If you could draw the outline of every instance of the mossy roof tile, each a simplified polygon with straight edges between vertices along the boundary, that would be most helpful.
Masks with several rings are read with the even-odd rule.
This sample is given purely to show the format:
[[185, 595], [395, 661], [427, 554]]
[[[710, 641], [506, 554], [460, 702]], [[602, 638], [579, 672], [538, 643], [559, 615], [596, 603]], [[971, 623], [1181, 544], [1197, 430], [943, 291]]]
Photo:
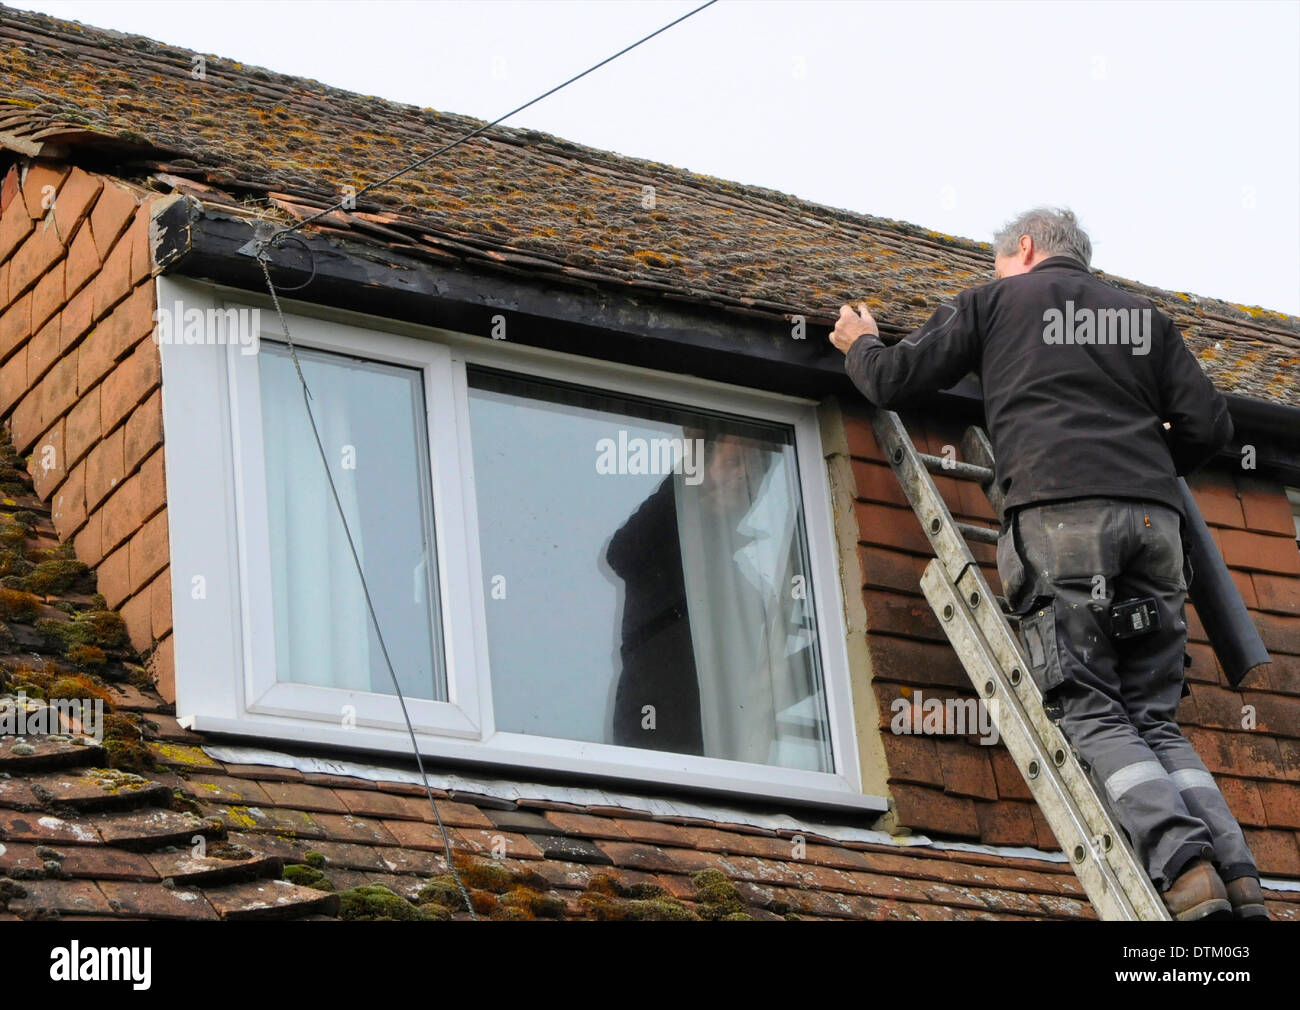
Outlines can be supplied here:
[[[365, 241], [437, 249], [465, 259], [503, 263], [543, 275], [678, 295], [726, 308], [831, 321], [845, 300], [865, 299], [896, 332], [918, 326], [943, 299], [991, 277], [990, 246], [904, 222], [820, 205], [784, 193], [579, 145], [536, 130], [498, 127], [361, 199], [354, 211], [336, 211], [320, 224]], [[0, 29], [0, 144], [25, 153], [116, 155], [125, 172], [156, 187], [195, 187], [205, 201], [253, 207], [287, 220], [304, 216], [483, 124], [468, 117], [398, 103], [208, 56], [203, 81], [192, 77], [193, 51], [19, 11], [5, 10]], [[1208, 373], [1225, 389], [1262, 400], [1296, 403], [1293, 360], [1300, 354], [1300, 318], [1262, 308], [1157, 288], [1103, 274], [1109, 280], [1152, 301], [1173, 316]]]

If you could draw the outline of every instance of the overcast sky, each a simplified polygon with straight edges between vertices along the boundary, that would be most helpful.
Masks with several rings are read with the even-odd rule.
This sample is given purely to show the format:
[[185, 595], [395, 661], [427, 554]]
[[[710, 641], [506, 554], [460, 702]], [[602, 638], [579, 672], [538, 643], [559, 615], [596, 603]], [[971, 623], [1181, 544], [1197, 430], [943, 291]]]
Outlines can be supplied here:
[[[849, 3], [722, 1], [510, 121], [591, 146], [794, 194], [805, 199], [983, 240], [1015, 212], [1040, 202], [1071, 206], [1092, 234], [1095, 267], [1147, 283], [1300, 315], [1300, 3]], [[495, 118], [699, 4], [688, 2], [183, 2], [8, 2], [12, 5], [120, 30], [367, 94], [487, 119]]]

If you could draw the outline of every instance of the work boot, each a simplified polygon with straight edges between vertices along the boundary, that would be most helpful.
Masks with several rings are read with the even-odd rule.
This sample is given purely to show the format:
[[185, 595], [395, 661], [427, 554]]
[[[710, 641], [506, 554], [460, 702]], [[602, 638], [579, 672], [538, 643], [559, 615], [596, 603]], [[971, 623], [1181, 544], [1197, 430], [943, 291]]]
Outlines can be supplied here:
[[1270, 919], [1262, 894], [1259, 878], [1251, 876], [1244, 876], [1233, 880], [1225, 885], [1228, 898], [1232, 906], [1234, 919], [1250, 921], [1269, 921]]
[[1174, 881], [1170, 888], [1162, 896], [1173, 918], [1178, 921], [1190, 921], [1211, 918], [1231, 918], [1233, 910], [1225, 886], [1211, 862], [1203, 857], [1192, 861]]

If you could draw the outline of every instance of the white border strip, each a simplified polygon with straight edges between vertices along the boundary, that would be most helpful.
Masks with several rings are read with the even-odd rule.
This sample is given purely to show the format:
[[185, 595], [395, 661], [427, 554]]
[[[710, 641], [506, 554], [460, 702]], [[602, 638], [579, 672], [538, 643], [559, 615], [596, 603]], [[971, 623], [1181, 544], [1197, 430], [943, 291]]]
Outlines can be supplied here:
[[[795, 830], [838, 840], [890, 845], [900, 848], [921, 847], [1058, 863], [1069, 862], [1064, 852], [1050, 852], [1031, 847], [999, 846], [934, 840], [923, 835], [893, 836], [884, 832], [842, 825], [825, 825], [801, 821], [786, 814], [765, 814], [724, 806], [709, 806], [681, 799], [668, 800], [589, 788], [472, 777], [431, 771], [428, 776], [432, 788], [478, 794], [505, 800], [538, 799], [582, 805], [616, 806], [645, 811], [658, 816], [692, 817], [777, 830]], [[328, 774], [370, 780], [422, 784], [419, 774], [413, 770], [314, 757], [290, 755], [274, 751], [234, 745], [203, 744], [200, 749], [211, 758], [224, 763], [291, 768], [306, 773]], [[1274, 891], [1300, 892], [1300, 880], [1261, 878], [1261, 887]]]

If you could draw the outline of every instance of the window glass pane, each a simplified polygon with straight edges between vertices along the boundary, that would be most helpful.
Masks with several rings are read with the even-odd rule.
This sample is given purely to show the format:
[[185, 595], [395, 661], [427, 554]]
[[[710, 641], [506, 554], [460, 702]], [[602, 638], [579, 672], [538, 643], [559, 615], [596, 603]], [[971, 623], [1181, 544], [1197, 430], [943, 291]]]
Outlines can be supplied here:
[[[415, 370], [299, 348], [298, 352], [322, 443], [403, 695], [415, 699], [446, 700], [436, 593], [437, 581], [422, 374]], [[259, 357], [263, 435], [265, 451], [278, 678], [283, 681], [392, 694], [392, 682], [369, 613], [362, 586], [308, 417], [295, 367], [285, 346], [263, 341]]]
[[822, 771], [833, 771], [793, 435], [789, 428], [471, 368], [470, 413], [496, 727], [501, 730]]

